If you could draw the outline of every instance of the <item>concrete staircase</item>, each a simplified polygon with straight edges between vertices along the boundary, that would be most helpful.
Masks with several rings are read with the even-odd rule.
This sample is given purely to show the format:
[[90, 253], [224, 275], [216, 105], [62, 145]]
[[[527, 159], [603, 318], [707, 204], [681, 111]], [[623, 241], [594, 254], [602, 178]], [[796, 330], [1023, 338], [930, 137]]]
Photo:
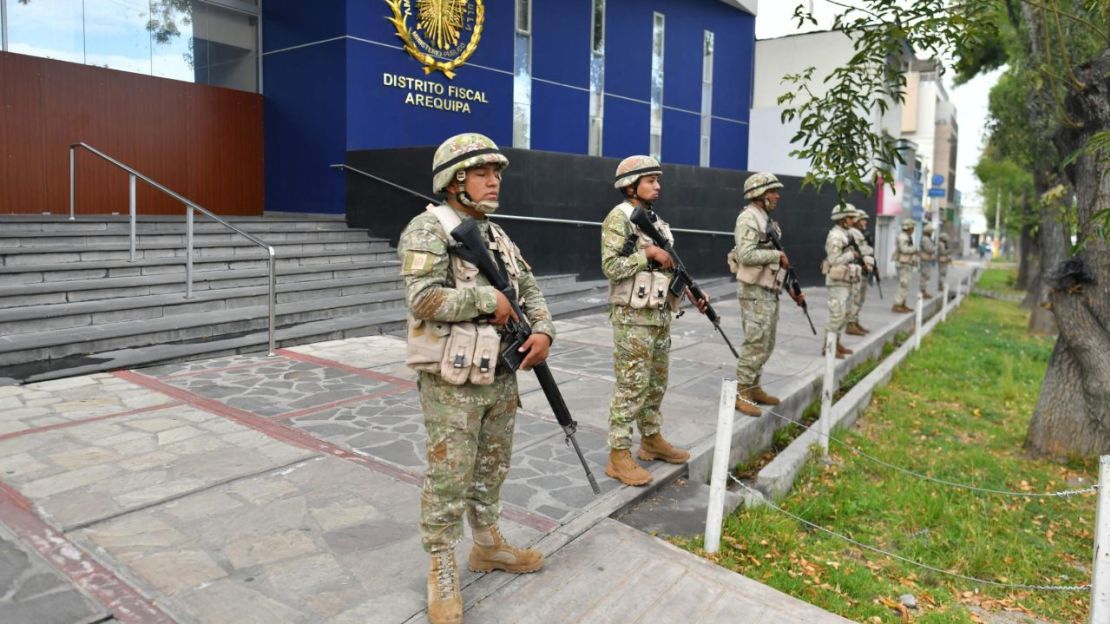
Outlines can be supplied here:
[[[184, 299], [184, 226], [182, 218], [143, 217], [139, 219], [136, 261], [129, 261], [128, 220], [122, 217], [82, 218], [74, 223], [58, 217], [0, 217], [0, 377], [18, 381], [36, 381], [153, 363], [265, 350], [267, 339], [267, 271], [264, 251], [218, 224], [198, 220], [195, 232], [193, 299]], [[404, 299], [395, 250], [384, 240], [347, 227], [343, 217], [297, 217], [232, 218], [233, 223], [274, 246], [277, 253], [277, 339], [280, 346], [400, 330], [404, 323]], [[588, 311], [604, 305], [603, 282], [578, 282], [573, 274], [540, 277], [541, 287], [556, 316]]]

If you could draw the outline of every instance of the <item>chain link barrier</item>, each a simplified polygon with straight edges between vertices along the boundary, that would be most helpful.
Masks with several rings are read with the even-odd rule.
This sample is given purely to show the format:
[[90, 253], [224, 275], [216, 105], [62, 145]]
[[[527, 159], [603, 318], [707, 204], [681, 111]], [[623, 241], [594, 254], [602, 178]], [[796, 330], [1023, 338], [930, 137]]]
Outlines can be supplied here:
[[877, 547], [864, 543], [809, 521], [778, 506], [765, 498], [761, 492], [747, 485], [730, 473], [729, 478], [738, 485], [759, 498], [761, 503], [806, 526], [822, 532], [852, 544], [860, 548], [939, 574], [975, 583], [1008, 589], [1012, 591], [1017, 590], [1049, 591], [1056, 592], [1084, 592], [1092, 589], [1090, 584], [1074, 586], [1066, 585], [1043, 585], [1008, 583], [964, 575], [919, 562], [881, 549]]

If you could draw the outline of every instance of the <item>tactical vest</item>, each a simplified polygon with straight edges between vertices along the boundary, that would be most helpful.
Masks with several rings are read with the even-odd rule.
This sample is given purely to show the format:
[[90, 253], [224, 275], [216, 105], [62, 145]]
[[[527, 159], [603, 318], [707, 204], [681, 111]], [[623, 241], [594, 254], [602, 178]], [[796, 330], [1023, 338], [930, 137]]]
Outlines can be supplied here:
[[[668, 292], [672, 275], [660, 269], [640, 271], [627, 279], [609, 283], [608, 303], [626, 306], [634, 309], [671, 307], [672, 311], [679, 308], [680, 300]], [[645, 248], [655, 244], [653, 240], [637, 228], [630, 220], [634, 208], [626, 202], [618, 206], [624, 214], [637, 236], [636, 250], [641, 251]], [[654, 224], [659, 232], [672, 244], [674, 240], [669, 225], [658, 217]]]
[[[862, 268], [859, 264], [853, 263], [833, 265], [827, 256], [821, 263], [821, 273], [827, 277], [827, 281], [854, 283], [861, 281], [862, 273]], [[835, 237], [835, 242], [839, 244], [838, 256], [846, 252], [849, 246], [851, 233], [835, 225], [830, 232], [830, 237]]]
[[940, 263], [945, 264], [950, 263], [951, 259], [947, 235], [943, 234], [938, 238], [938, 259]]
[[[745, 265], [740, 262], [738, 250], [735, 246], [726, 257], [731, 272], [735, 274], [737, 281], [750, 285], [757, 285], [769, 290], [779, 292], [782, 288], [786, 272], [781, 270], [781, 266], [778, 262], [764, 265]], [[741, 214], [748, 211], [756, 221], [757, 229], [763, 236], [757, 245], [758, 249], [771, 250], [775, 249], [767, 233], [769, 218], [767, 214], [749, 203]], [[781, 229], [777, 222], [770, 221], [770, 226], [774, 231], [775, 236], [781, 240]]]
[[[415, 370], [439, 375], [448, 383], [459, 385], [470, 383], [477, 385], [490, 385], [494, 380], [501, 340], [497, 327], [485, 321], [450, 322], [416, 319], [409, 310], [407, 314], [407, 365]], [[500, 228], [491, 223], [489, 229], [492, 240], [488, 245], [501, 259], [515, 292], [519, 293], [519, 251]], [[476, 288], [479, 267], [450, 252], [449, 259], [456, 289]], [[461, 223], [458, 214], [448, 205], [430, 206], [425, 208], [436, 217], [447, 235]], [[522, 299], [517, 302], [523, 308], [524, 303]]]
[[910, 234], [903, 232], [898, 234], [896, 246], [892, 253], [892, 260], [901, 264], [914, 264], [917, 258], [916, 251], [902, 252], [903, 247], [912, 249], [912, 238]]

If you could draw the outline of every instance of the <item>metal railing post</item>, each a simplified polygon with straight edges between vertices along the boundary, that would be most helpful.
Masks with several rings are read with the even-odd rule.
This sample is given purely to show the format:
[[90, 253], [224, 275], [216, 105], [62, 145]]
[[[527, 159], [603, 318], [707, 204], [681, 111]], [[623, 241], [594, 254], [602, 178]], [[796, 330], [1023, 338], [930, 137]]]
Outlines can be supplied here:
[[276, 343], [275, 331], [276, 323], [276, 252], [272, 246], [268, 247], [269, 261], [268, 259], [269, 270], [268, 320], [268, 353], [271, 357], [275, 355]]
[[735, 378], [726, 378], [722, 379], [714, 453], [712, 463], [709, 501], [707, 509], [704, 545], [706, 552], [713, 553], [717, 552], [721, 536], [726, 487], [728, 479], [728, 467], [737, 391]]
[[825, 348], [825, 371], [823, 380], [821, 400], [821, 411], [818, 423], [818, 430], [819, 440], [822, 450], [823, 458], [828, 459], [829, 437], [831, 426], [831, 417], [835, 378], [835, 365], [838, 340], [838, 335], [831, 331], [826, 333]]
[[949, 291], [949, 285], [946, 279], [943, 285], [942, 300], [941, 317], [941, 321], [945, 322], [948, 311], [949, 303], [948, 299]]
[[186, 292], [185, 299], [192, 299], [193, 246], [194, 234], [194, 211], [192, 205], [186, 205], [187, 210], [186, 217]]
[[915, 310], [915, 320], [914, 343], [914, 350], [920, 349], [921, 339], [923, 315], [923, 298], [918, 294]]
[[1099, 483], [1095, 525], [1095, 536], [1091, 593], [1090, 624], [1099, 624], [1110, 621], [1110, 490], [1110, 455], [1105, 455], [1100, 458]]
[[136, 261], [136, 217], [137, 213], [136, 206], [136, 176], [130, 173], [129, 178], [129, 240], [130, 262]]
[[[69, 178], [70, 192], [69, 201], [70, 215], [69, 220], [74, 222], [75, 218], [75, 157], [76, 149], [72, 145], [69, 149]], [[0, 0], [1, 4], [4, 0]]]

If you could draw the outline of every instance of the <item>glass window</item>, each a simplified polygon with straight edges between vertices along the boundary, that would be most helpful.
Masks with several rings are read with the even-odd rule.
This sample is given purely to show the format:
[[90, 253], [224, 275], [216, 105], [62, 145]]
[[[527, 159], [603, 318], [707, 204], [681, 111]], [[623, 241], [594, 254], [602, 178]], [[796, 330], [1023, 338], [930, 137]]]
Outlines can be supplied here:
[[7, 19], [6, 26], [9, 52], [78, 63], [85, 63], [83, 15], [83, 0], [34, 0], [26, 4], [11, 0], [2, 0], [7, 2]]
[[661, 158], [661, 149], [663, 118], [664, 49], [664, 41], [665, 19], [663, 14], [655, 12], [653, 23], [652, 52], [651, 86], [650, 99], [650, 136], [649, 145], [650, 155], [658, 159]]
[[590, 80], [588, 154], [593, 155], [601, 155], [602, 151], [604, 108], [604, 42], [605, 0], [593, 0], [592, 25], [592, 37], [590, 59]]
[[530, 27], [530, 0], [517, 0], [517, 22], [518, 26], [514, 42], [513, 120], [513, 148], [530, 148], [531, 92], [531, 37], [528, 28], [521, 28], [522, 24]]
[[35, 0], [24, 3], [14, 0], [0, 0], [5, 6], [8, 49], [13, 52], [156, 76], [250, 91], [258, 91], [258, 2], [254, 0]]
[[713, 75], [714, 45], [714, 33], [710, 31], [704, 31], [703, 44], [703, 69], [701, 105], [701, 134], [699, 164], [705, 167], [710, 166], [710, 152], [712, 121]]

